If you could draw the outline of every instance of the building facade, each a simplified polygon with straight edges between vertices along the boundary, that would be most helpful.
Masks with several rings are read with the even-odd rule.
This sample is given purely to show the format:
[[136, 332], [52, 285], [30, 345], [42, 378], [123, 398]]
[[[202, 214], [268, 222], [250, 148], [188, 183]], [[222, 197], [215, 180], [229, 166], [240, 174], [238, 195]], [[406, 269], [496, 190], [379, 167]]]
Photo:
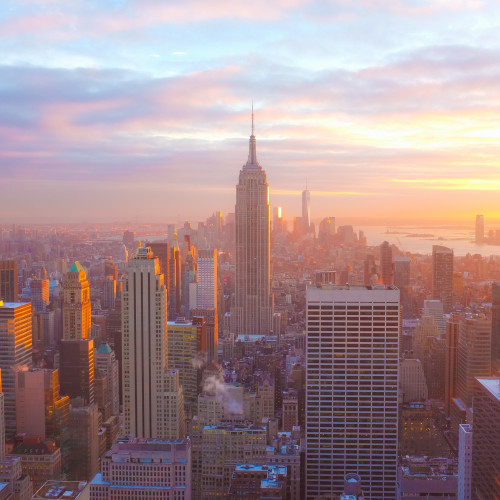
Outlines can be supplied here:
[[101, 472], [94, 477], [90, 484], [90, 500], [142, 500], [146, 499], [163, 500], [191, 500], [191, 445], [188, 439], [174, 441], [157, 439], [143, 439], [131, 438], [127, 440], [119, 440], [102, 459]]
[[453, 250], [440, 245], [433, 245], [432, 258], [432, 289], [433, 299], [440, 300], [443, 305], [443, 309], [445, 313], [451, 312], [453, 304]]
[[[135, 258], [130, 260], [128, 276], [123, 292], [122, 313], [123, 343], [123, 380], [124, 426], [126, 434], [141, 438], [179, 438], [179, 425], [183, 425], [183, 415], [179, 415], [179, 407], [182, 402], [182, 390], [179, 385], [179, 375], [177, 370], [168, 370], [167, 311], [167, 292], [164, 282], [164, 276], [160, 271], [159, 261], [154, 255], [150, 248], [139, 247]], [[172, 437], [171, 428], [176, 428], [177, 432]]]
[[458, 498], [461, 500], [471, 500], [472, 486], [472, 445], [473, 433], [471, 424], [460, 424], [459, 429], [459, 452], [458, 475]]
[[363, 479], [364, 491], [368, 498], [396, 498], [398, 426], [398, 368], [400, 295], [396, 287], [376, 286], [323, 285], [322, 287], [308, 287], [306, 292], [307, 326], [306, 436], [307, 440], [306, 463], [306, 498], [312, 500], [322, 495], [342, 494], [344, 486], [344, 475], [357, 472]]
[[135, 258], [130, 260], [128, 277], [123, 293], [122, 315], [123, 327], [123, 372], [124, 422], [126, 434], [145, 438], [154, 438], [163, 436], [163, 429], [165, 418], [165, 406], [162, 392], [164, 380], [164, 373], [167, 367], [167, 293], [163, 276], [160, 271], [159, 261], [149, 248], [140, 247]]
[[270, 284], [270, 221], [269, 188], [265, 172], [257, 160], [256, 149], [256, 141], [252, 128], [252, 134], [250, 138], [248, 162], [242, 167], [239, 176], [239, 182], [236, 188], [235, 223], [236, 235], [236, 249], [235, 302], [231, 310], [231, 331], [240, 334], [268, 334], [272, 329], [273, 303]]
[[6, 302], [18, 302], [18, 275], [17, 262], [13, 260], [9, 261], [0, 261], [0, 300], [4, 300]]
[[472, 451], [472, 498], [479, 500], [496, 499], [500, 497], [500, 378], [477, 378], [475, 382], [475, 388], [473, 408], [474, 417], [473, 422]]
[[180, 383], [183, 389], [185, 409], [190, 416], [195, 413], [196, 409], [200, 383], [201, 379], [201, 369], [206, 360], [206, 329], [204, 323], [204, 319], [202, 318], [193, 318], [193, 321], [188, 321], [180, 318], [175, 321], [168, 321], [168, 366], [179, 371]]
[[86, 339], [90, 336], [91, 321], [90, 285], [86, 275], [86, 271], [77, 260], [65, 276], [63, 282], [63, 304], [62, 308], [63, 318], [63, 340], [82, 339]]
[[1, 385], [4, 393], [5, 415], [5, 432], [8, 437], [14, 436], [16, 432], [16, 371], [25, 366], [29, 368], [32, 366], [32, 309], [30, 303], [6, 302], [0, 300], [0, 355]]

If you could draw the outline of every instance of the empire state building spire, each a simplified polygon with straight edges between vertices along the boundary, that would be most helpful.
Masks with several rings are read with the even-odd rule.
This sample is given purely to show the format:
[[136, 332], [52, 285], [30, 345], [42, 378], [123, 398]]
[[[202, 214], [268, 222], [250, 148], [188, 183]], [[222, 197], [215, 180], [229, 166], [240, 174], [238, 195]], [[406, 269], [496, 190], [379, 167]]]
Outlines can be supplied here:
[[252, 105], [252, 133], [250, 137], [249, 144], [249, 151], [248, 160], [243, 169], [250, 168], [256, 168], [263, 169], [258, 162], [256, 152], [256, 141], [254, 133], [254, 119], [253, 102]]

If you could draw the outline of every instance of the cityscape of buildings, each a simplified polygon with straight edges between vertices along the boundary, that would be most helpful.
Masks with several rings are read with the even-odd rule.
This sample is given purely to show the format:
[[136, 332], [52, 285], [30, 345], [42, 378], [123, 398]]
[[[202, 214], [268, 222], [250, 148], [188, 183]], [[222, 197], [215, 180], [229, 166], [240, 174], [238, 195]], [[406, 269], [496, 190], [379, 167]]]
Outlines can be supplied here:
[[[335, 216], [324, 217], [316, 227], [311, 218], [311, 192], [303, 190], [301, 215], [287, 222], [280, 207], [271, 207], [266, 172], [257, 159], [257, 143], [252, 124], [248, 157], [239, 174], [234, 214], [217, 212], [198, 224], [158, 226], [82, 225], [1, 226], [0, 236], [0, 499], [73, 498], [99, 500], [143, 499], [204, 500], [215, 498], [265, 500], [374, 499], [500, 499], [500, 256], [455, 255], [453, 249], [434, 243], [427, 254], [409, 253], [387, 242], [372, 247], [365, 234], [349, 225], [336, 226]], [[486, 233], [484, 216], [476, 216], [475, 243], [495, 243], [496, 232]]]

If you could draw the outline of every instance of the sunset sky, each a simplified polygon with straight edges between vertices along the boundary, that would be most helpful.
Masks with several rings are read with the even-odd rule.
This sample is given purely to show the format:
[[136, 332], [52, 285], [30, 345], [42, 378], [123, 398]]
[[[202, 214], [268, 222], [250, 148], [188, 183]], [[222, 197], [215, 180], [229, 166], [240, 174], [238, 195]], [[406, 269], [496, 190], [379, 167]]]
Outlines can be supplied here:
[[203, 220], [214, 211], [233, 212], [238, 171], [247, 158], [251, 105], [254, 101], [258, 158], [268, 175], [272, 206], [282, 205], [288, 218], [300, 213], [300, 192], [307, 184], [311, 192], [313, 220], [328, 215], [345, 219], [366, 217], [377, 221], [474, 219], [476, 213], [483, 213], [487, 220], [500, 219], [500, 2], [489, 0], [254, 0], [247, 2], [236, 0], [1, 0], [0, 13], [0, 221], [94, 221], [138, 219], [154, 221]]

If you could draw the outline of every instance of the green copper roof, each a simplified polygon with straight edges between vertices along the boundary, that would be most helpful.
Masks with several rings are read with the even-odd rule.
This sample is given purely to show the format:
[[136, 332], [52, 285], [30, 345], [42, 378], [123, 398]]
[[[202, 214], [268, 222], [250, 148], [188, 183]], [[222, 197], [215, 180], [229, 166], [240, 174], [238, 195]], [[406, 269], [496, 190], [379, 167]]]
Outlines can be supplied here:
[[106, 354], [108, 354], [112, 352], [112, 350], [108, 343], [102, 343], [99, 348], [98, 347], [97, 353]]
[[81, 272], [85, 272], [85, 270], [81, 264], [77, 261], [75, 261], [73, 265], [71, 267], [68, 272], [77, 273]]

